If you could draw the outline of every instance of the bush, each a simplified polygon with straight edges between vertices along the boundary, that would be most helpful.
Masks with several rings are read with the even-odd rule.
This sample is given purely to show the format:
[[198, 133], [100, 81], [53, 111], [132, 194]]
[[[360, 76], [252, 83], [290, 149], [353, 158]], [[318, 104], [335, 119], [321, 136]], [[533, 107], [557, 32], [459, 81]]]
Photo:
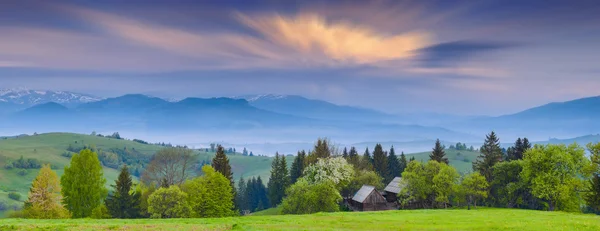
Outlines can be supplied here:
[[27, 175], [27, 170], [25, 169], [20, 169], [17, 173], [18, 175], [23, 176]]
[[21, 200], [21, 195], [18, 193], [14, 192], [10, 192], [8, 195], [9, 198], [14, 200], [19, 201]]
[[94, 219], [108, 219], [112, 218], [107, 208], [104, 204], [102, 204], [100, 205], [94, 209], [93, 209], [90, 217]]
[[168, 188], [161, 188], [152, 193], [148, 199], [148, 211], [151, 215], [151, 218], [188, 218], [191, 214], [192, 210], [187, 201], [187, 194], [185, 193], [176, 186], [171, 186]]
[[0, 201], [0, 211], [4, 211], [8, 210], [9, 207], [7, 203], [3, 201]]

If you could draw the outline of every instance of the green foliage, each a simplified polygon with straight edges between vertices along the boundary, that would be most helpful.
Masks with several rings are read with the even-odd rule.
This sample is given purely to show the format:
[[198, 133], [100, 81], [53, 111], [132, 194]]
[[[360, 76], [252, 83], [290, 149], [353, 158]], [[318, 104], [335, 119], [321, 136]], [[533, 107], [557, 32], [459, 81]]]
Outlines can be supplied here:
[[254, 177], [247, 181], [246, 188], [243, 190], [247, 193], [244, 197], [247, 204], [242, 206], [240, 209], [245, 210], [252, 212], [257, 211], [271, 207], [269, 203], [267, 189], [264, 184], [260, 176], [254, 179]]
[[135, 190], [131, 190], [133, 185], [131, 176], [126, 165], [124, 165], [118, 178], [113, 186], [113, 191], [108, 197], [105, 201], [105, 207], [108, 211], [111, 217], [124, 219], [131, 218], [136, 218], [140, 217], [140, 195]]
[[332, 155], [333, 151], [333, 147], [330, 146], [331, 142], [327, 139], [323, 138], [319, 138], [315, 144], [313, 150], [306, 158], [306, 166], [316, 163], [319, 159], [328, 158]]
[[493, 167], [494, 165], [502, 160], [502, 150], [500, 147], [500, 143], [498, 138], [493, 130], [489, 135], [486, 135], [486, 139], [483, 145], [480, 150], [481, 154], [478, 157], [473, 164], [473, 170], [478, 172], [485, 177], [488, 183], [492, 181]]
[[[101, 204], [92, 210], [92, 212], [90, 216], [90, 218], [97, 219], [109, 219], [113, 218], [108, 208], [103, 204]], [[115, 218], [117, 218], [116, 216]]]
[[16, 192], [12, 192], [8, 193], [8, 198], [9, 198], [16, 201], [20, 201], [21, 199], [21, 194], [20, 194]]
[[212, 160], [212, 168], [216, 171], [220, 173], [224, 176], [229, 180], [232, 187], [234, 183], [233, 178], [233, 172], [232, 172], [228, 157], [225, 153], [224, 148], [220, 145], [218, 145], [215, 157]]
[[567, 211], [576, 211], [580, 210], [581, 193], [585, 187], [584, 178], [589, 176], [589, 171], [590, 162], [585, 156], [585, 150], [576, 144], [569, 145], [571, 146], [549, 144], [545, 146], [537, 145], [525, 153], [523, 169], [521, 175], [526, 181], [531, 183], [532, 194], [538, 198], [549, 201], [549, 210], [557, 209]]
[[182, 188], [187, 195], [187, 200], [192, 211], [189, 217], [221, 217], [232, 216], [236, 213], [233, 210], [233, 198], [234, 198], [229, 180], [210, 166], [207, 165], [202, 168], [203, 174], [202, 176], [186, 181]]
[[530, 144], [528, 139], [526, 138], [520, 139], [522, 138], [518, 138], [515, 142], [514, 146], [507, 149], [507, 154], [506, 159], [509, 160], [519, 160], [523, 159], [523, 155], [527, 150], [531, 149], [531, 144]]
[[446, 164], [431, 160], [425, 164], [417, 161], [413, 161], [409, 162], [408, 166], [402, 175], [402, 185], [404, 186], [399, 194], [401, 201], [404, 205], [412, 204], [417, 207], [424, 208], [433, 208], [446, 207], [450, 201], [450, 197], [456, 192], [459, 175], [454, 168]]
[[591, 143], [587, 145], [589, 151], [591, 155], [590, 155], [592, 166], [592, 177], [589, 182], [589, 185], [587, 191], [589, 192], [584, 196], [588, 206], [593, 209], [596, 213], [600, 213], [600, 143], [593, 144]]
[[356, 168], [358, 168], [360, 163], [360, 156], [359, 156], [357, 151], [355, 147], [351, 147], [349, 152], [348, 155], [347, 162], [352, 165]]
[[374, 170], [373, 165], [373, 160], [369, 151], [368, 146], [365, 150], [365, 151], [359, 161], [359, 169], [364, 170]]
[[[398, 158], [395, 153], [394, 147], [392, 146], [389, 153], [387, 161], [388, 165], [388, 175], [383, 178], [385, 178], [385, 182], [389, 182], [395, 178], [401, 176], [402, 170], [403, 170], [399, 159]], [[406, 159], [403, 160], [406, 161]]]
[[44, 165], [33, 182], [30, 191], [28, 199], [25, 204], [22, 214], [20, 214], [23, 218], [46, 219], [57, 219], [70, 217], [69, 213], [60, 203], [60, 192], [61, 190], [58, 177], [54, 171], [52, 171], [49, 165]]
[[29, 158], [25, 159], [22, 155], [20, 158], [15, 161], [6, 160], [5, 168], [10, 169], [14, 168], [25, 169], [38, 169], [42, 166], [39, 160], [34, 158]]
[[306, 152], [303, 150], [298, 152], [296, 157], [295, 157], [291, 167], [290, 174], [290, 184], [294, 184], [302, 175], [305, 168], [305, 162]]
[[151, 218], [187, 218], [192, 214], [192, 210], [189, 204], [187, 199], [188, 195], [175, 185], [173, 185], [167, 188], [160, 188], [155, 191], [149, 196], [148, 201], [148, 211], [151, 215]]
[[384, 152], [381, 144], [376, 144], [375, 148], [373, 152], [373, 167], [374, 169], [378, 174], [379, 175], [383, 177], [387, 177], [389, 176], [388, 163], [388, 158], [386, 153]]
[[338, 203], [343, 199], [332, 182], [323, 182], [312, 184], [303, 178], [302, 178], [287, 190], [287, 196], [283, 201], [281, 206], [282, 208], [282, 213], [287, 214], [307, 214], [319, 212], [334, 212], [339, 211], [339, 207]]
[[478, 199], [484, 199], [488, 197], [488, 183], [484, 176], [482, 176], [479, 172], [475, 172], [464, 176], [464, 177], [461, 183], [461, 187], [460, 188], [461, 192], [460, 194], [466, 197], [467, 202], [468, 201], [469, 205], [474, 204], [476, 208], [477, 203], [476, 203]]
[[284, 197], [286, 188], [290, 185], [290, 178], [288, 173], [286, 161], [284, 156], [280, 156], [277, 152], [274, 161], [273, 159], [272, 166], [271, 175], [268, 184], [268, 190], [269, 200], [272, 207], [275, 207], [280, 204]]
[[449, 164], [449, 161], [447, 157], [445, 157], [446, 153], [445, 155], [444, 147], [441, 144], [440, 140], [438, 139], [437, 138], [435, 145], [431, 154], [430, 155], [430, 160], [436, 161], [442, 163]]
[[63, 203], [67, 209], [71, 212], [73, 217], [76, 218], [89, 217], [93, 209], [99, 206], [107, 195], [107, 191], [104, 187], [106, 181], [103, 176], [103, 171], [97, 156], [97, 154], [89, 150], [83, 150], [78, 154], [77, 154], [72, 157], [70, 166], [65, 167], [63, 176], [61, 177], [61, 181], [63, 199]]
[[370, 185], [375, 187], [379, 190], [383, 189], [384, 185], [382, 182], [382, 177], [377, 174], [377, 173], [373, 171], [361, 170], [356, 170], [352, 179], [348, 185], [341, 190], [341, 194], [346, 197], [350, 197], [360, 189], [364, 185]]

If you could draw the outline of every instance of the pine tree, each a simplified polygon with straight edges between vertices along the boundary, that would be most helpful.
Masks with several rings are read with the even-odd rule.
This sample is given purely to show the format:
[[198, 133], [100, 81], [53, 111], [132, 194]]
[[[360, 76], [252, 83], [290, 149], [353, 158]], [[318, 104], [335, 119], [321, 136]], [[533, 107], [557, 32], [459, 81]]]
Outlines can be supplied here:
[[347, 160], [348, 158], [348, 152], [346, 147], [345, 146], [343, 152], [342, 157]]
[[323, 139], [319, 138], [315, 144], [314, 149], [306, 158], [307, 164], [308, 165], [316, 163], [319, 159], [325, 158], [329, 158], [332, 154], [331, 152], [330, 141], [326, 139]]
[[444, 148], [441, 144], [440, 140], [438, 139], [437, 138], [435, 145], [431, 154], [430, 155], [430, 160], [433, 160], [442, 163], [448, 164], [449, 162], [447, 158], [446, 156], [445, 158], [445, 153]]
[[403, 151], [400, 156], [399, 165], [399, 175], [397, 176], [401, 176], [405, 169], [407, 168], [408, 162], [404, 153]]
[[596, 174], [594, 174], [589, 184], [588, 193], [585, 197], [586, 204], [593, 209], [596, 213], [600, 213], [600, 175]]
[[359, 168], [363, 170], [373, 170], [373, 160], [371, 157], [368, 147], [367, 147], [359, 163]]
[[383, 178], [387, 178], [389, 176], [388, 167], [387, 156], [385, 152], [384, 152], [381, 144], [376, 144], [375, 148], [373, 152], [373, 166], [374, 168], [376, 173]]
[[392, 146], [389, 152], [388, 161], [388, 169], [389, 173], [387, 177], [385, 178], [385, 182], [391, 182], [395, 177], [399, 177], [401, 173], [401, 167], [400, 162], [395, 153], [394, 147]]
[[502, 160], [502, 149], [500, 148], [500, 144], [499, 140], [493, 131], [488, 135], [486, 135], [486, 139], [483, 146], [481, 147], [480, 152], [481, 153], [477, 158], [473, 164], [473, 170], [480, 173], [481, 175], [485, 177], [488, 182], [491, 182], [492, 178], [493, 168], [494, 165]]
[[292, 164], [290, 172], [290, 183], [293, 184], [301, 177], [302, 177], [305, 166], [305, 160], [306, 154], [304, 150], [303, 151], [299, 151]]
[[218, 172], [225, 176], [231, 183], [232, 187], [234, 187], [233, 175], [229, 161], [224, 149], [221, 145], [217, 145], [217, 148], [216, 153], [213, 159], [212, 160], [212, 167]]
[[140, 195], [133, 191], [131, 189], [133, 185], [131, 176], [126, 165], [124, 165], [120, 173], [118, 178], [113, 186], [114, 190], [108, 197], [105, 201], [106, 208], [113, 218], [127, 219], [140, 217]]
[[106, 197], [107, 191], [104, 187], [106, 179], [103, 176], [103, 170], [99, 160], [97, 154], [88, 149], [84, 149], [78, 154], [73, 155], [71, 161], [70, 166], [66, 167], [60, 181], [62, 187], [63, 203], [67, 209], [71, 212], [73, 218], [78, 218], [89, 217], [94, 209], [99, 206]]
[[414, 156], [410, 156], [412, 157], [408, 160], [410, 161], [408, 162], [415, 161], [415, 157]]
[[355, 167], [359, 168], [360, 157], [357, 152], [355, 147], [351, 147], [348, 156], [348, 160], [347, 162]]
[[249, 210], [248, 207], [248, 202], [247, 195], [248, 193], [247, 188], [247, 184], [243, 177], [240, 177], [240, 179], [238, 182], [237, 192], [236, 197], [236, 206], [242, 213], [242, 215], [245, 210]]
[[268, 184], [269, 200], [272, 206], [277, 206], [282, 200], [285, 195], [285, 190], [289, 184], [289, 175], [287, 170], [287, 166], [285, 156], [276, 153], [275, 158], [272, 163], [271, 175]]

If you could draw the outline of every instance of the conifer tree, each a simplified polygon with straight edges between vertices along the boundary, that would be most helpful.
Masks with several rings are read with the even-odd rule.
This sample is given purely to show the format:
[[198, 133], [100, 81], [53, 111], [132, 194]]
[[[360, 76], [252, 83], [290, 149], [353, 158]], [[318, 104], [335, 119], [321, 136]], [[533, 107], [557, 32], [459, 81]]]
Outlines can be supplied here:
[[392, 146], [389, 152], [388, 159], [388, 169], [389, 173], [387, 177], [385, 178], [385, 182], [387, 183], [394, 179], [395, 177], [399, 177], [401, 173], [401, 167], [400, 162], [395, 153], [394, 147]]
[[106, 198], [107, 191], [104, 187], [106, 181], [103, 175], [102, 167], [96, 153], [88, 149], [84, 149], [78, 154], [73, 155], [71, 161], [70, 166], [66, 167], [60, 181], [62, 187], [63, 203], [67, 209], [71, 212], [73, 218], [78, 218], [89, 217], [94, 209], [102, 204], [102, 200]]
[[592, 164], [593, 170], [589, 185], [588, 192], [585, 197], [588, 206], [592, 208], [597, 214], [600, 214], [600, 143], [593, 144], [591, 143], [587, 145], [587, 147], [590, 153], [590, 159]]
[[225, 176], [231, 183], [232, 187], [234, 186], [233, 175], [229, 161], [224, 149], [221, 145], [217, 145], [217, 148], [216, 153], [213, 159], [212, 160], [212, 167], [218, 172]]
[[348, 152], [346, 147], [345, 146], [342, 154], [342, 156], [344, 159], [348, 159]]
[[486, 135], [486, 139], [483, 146], [481, 147], [480, 152], [481, 153], [477, 158], [473, 164], [473, 170], [480, 173], [481, 175], [485, 177], [488, 182], [491, 182], [492, 178], [493, 170], [493, 166], [497, 163], [501, 161], [502, 157], [502, 150], [500, 147], [500, 143], [498, 138], [493, 130], [489, 135]]
[[308, 165], [316, 163], [318, 159], [331, 157], [332, 153], [330, 143], [330, 141], [326, 139], [319, 138], [315, 144], [314, 149], [306, 158], [307, 163], [307, 167]]
[[410, 156], [412, 157], [408, 160], [410, 161], [408, 162], [415, 161], [415, 157], [414, 156]]
[[397, 176], [401, 176], [404, 171], [406, 168], [408, 164], [408, 162], [404, 153], [403, 151], [400, 156], [399, 165], [399, 175]]
[[355, 147], [351, 147], [348, 156], [348, 160], [347, 162], [357, 168], [359, 167], [360, 157], [357, 152]]
[[373, 161], [370, 153], [368, 147], [367, 147], [361, 159], [360, 158], [359, 168], [363, 170], [373, 170]]
[[269, 200], [272, 206], [277, 206], [282, 200], [285, 195], [285, 190], [289, 184], [289, 175], [287, 170], [287, 166], [285, 156], [276, 153], [275, 158], [272, 163], [271, 175], [268, 184]]
[[115, 190], [108, 197], [105, 201], [105, 204], [108, 211], [113, 218], [127, 219], [140, 217], [140, 195], [133, 190], [131, 190], [133, 185], [131, 176], [126, 165], [125, 164], [122, 168], [118, 178], [112, 186]]
[[381, 144], [376, 144], [375, 148], [373, 152], [373, 166], [376, 173], [383, 178], [387, 178], [389, 177], [388, 166], [387, 156], [385, 152], [384, 152]]
[[306, 154], [304, 150], [300, 151], [299, 151], [292, 164], [290, 172], [290, 184], [294, 184], [300, 177], [302, 177], [305, 166], [305, 160]]
[[237, 192], [236, 197], [236, 204], [240, 211], [243, 215], [243, 211], [248, 210], [248, 202], [247, 195], [248, 193], [247, 188], [247, 184], [243, 177], [240, 177], [240, 179], [238, 182]]
[[29, 196], [25, 204], [23, 212], [25, 218], [48, 219], [69, 218], [69, 213], [60, 203], [60, 192], [61, 190], [57, 174], [50, 168], [50, 165], [44, 165], [34, 180], [30, 189]]
[[440, 140], [438, 139], [437, 138], [435, 145], [431, 154], [430, 155], [430, 160], [432, 160], [442, 163], [448, 164], [449, 162], [447, 158], [446, 156], [445, 158], [445, 153], [444, 148], [441, 144]]

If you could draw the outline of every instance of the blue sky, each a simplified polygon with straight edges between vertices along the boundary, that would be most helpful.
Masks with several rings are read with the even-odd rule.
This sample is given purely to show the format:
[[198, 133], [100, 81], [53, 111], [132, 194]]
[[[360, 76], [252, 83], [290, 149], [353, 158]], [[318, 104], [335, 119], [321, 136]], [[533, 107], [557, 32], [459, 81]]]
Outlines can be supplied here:
[[127, 93], [142, 93], [175, 98], [194, 96], [206, 97], [272, 93], [277, 94], [295, 94], [342, 104], [368, 107], [394, 113], [407, 112], [437, 112], [457, 114], [497, 115], [514, 112], [544, 103], [600, 95], [600, 3], [596, 1], [353, 1], [124, 1], [8, 1], [0, 2], [0, 88], [21, 87], [36, 89], [67, 90], [104, 96], [115, 96]]

